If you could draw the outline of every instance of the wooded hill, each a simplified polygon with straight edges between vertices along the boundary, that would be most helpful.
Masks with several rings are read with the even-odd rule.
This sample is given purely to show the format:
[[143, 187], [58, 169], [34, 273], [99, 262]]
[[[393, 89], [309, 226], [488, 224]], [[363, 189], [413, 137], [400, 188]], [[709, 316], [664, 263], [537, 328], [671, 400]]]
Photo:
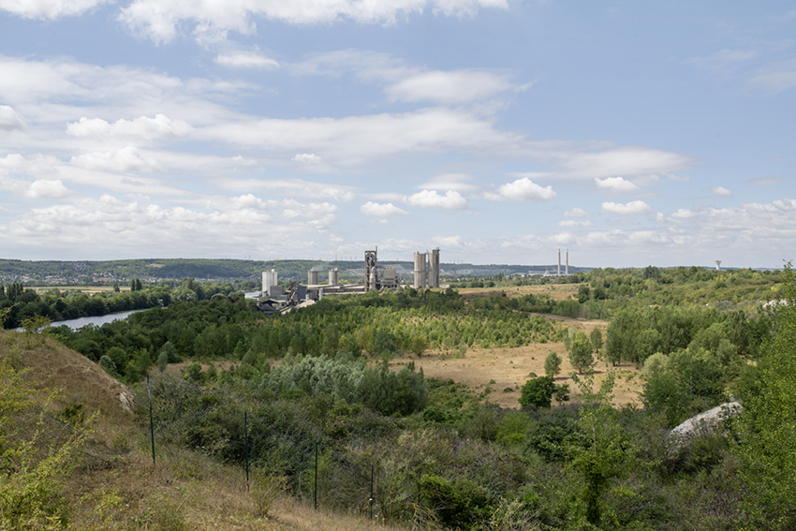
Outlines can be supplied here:
[[[278, 260], [265, 261], [225, 259], [140, 259], [105, 261], [28, 261], [0, 259], [0, 282], [17, 282], [26, 279], [26, 285], [42, 284], [111, 282], [115, 280], [126, 281], [136, 278], [158, 280], [181, 280], [189, 277], [202, 280], [260, 279], [262, 271], [277, 270], [280, 279], [295, 279], [306, 282], [308, 270], [317, 266], [323, 271], [338, 267], [341, 279], [349, 280], [360, 279], [364, 276], [364, 261]], [[544, 273], [544, 266], [447, 263], [442, 263], [441, 268], [446, 275], [468, 277], [495, 275], [527, 274], [531, 270]], [[412, 261], [381, 261], [380, 265], [396, 268], [400, 274], [410, 277], [414, 266]], [[571, 272], [583, 272], [589, 269], [570, 267]], [[548, 265], [551, 272], [555, 266]]]

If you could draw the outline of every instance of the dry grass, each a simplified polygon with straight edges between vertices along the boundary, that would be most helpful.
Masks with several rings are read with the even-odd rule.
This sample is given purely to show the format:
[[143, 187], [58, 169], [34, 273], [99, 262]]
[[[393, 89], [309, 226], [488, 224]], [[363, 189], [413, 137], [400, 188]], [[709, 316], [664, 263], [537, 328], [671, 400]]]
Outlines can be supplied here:
[[505, 292], [506, 296], [511, 297], [518, 297], [530, 294], [537, 296], [544, 295], [548, 295], [554, 300], [566, 300], [572, 298], [577, 298], [579, 284], [547, 284], [545, 285], [519, 286], [512, 286], [489, 288], [457, 288], [458, 293], [466, 300], [469, 299], [482, 297], [501, 296]]
[[[429, 351], [419, 358], [409, 355], [393, 360], [392, 365], [399, 366], [413, 360], [417, 368], [423, 367], [425, 377], [438, 377], [466, 384], [477, 393], [483, 392], [488, 386], [491, 390], [489, 400], [505, 408], [519, 408], [520, 387], [528, 380], [531, 373], [544, 377], [544, 361], [551, 351], [555, 351], [563, 360], [556, 384], [569, 383], [572, 399], [577, 397], [577, 388], [570, 376], [574, 370], [571, 365], [563, 342], [550, 342], [542, 344], [538, 343], [515, 348], [468, 349], [464, 358], [451, 357], [447, 352]], [[595, 382], [600, 382], [612, 370], [618, 377], [615, 382], [613, 403], [618, 406], [640, 402], [639, 397], [643, 384], [640, 370], [632, 364], [623, 364], [617, 367], [609, 366], [599, 360], [595, 367]], [[598, 327], [606, 337], [607, 322], [602, 321], [558, 318], [589, 334], [593, 328]]]
[[[118, 395], [125, 387], [102, 371], [91, 361], [43, 336], [0, 330], [0, 357], [8, 357], [18, 370], [28, 369], [23, 378], [34, 387], [44, 390], [59, 388], [58, 397], [51, 405], [52, 413], [58, 415], [67, 407], [82, 404], [85, 418], [94, 417], [89, 426], [94, 430], [79, 456], [75, 473], [67, 480], [64, 496], [71, 509], [69, 528], [84, 531], [116, 530], [137, 531], [141, 529], [171, 531], [234, 529], [244, 531], [328, 530], [332, 531], [382, 529], [399, 531], [403, 529], [369, 521], [364, 515], [345, 515], [324, 511], [318, 511], [282, 496], [278, 486], [267, 493], [267, 509], [263, 505], [262, 491], [247, 490], [245, 472], [239, 467], [223, 465], [203, 454], [182, 448], [156, 446], [156, 465], [152, 464], [147, 432], [136, 426], [134, 417], [122, 408]], [[64, 431], [64, 425], [52, 421], [54, 429]]]

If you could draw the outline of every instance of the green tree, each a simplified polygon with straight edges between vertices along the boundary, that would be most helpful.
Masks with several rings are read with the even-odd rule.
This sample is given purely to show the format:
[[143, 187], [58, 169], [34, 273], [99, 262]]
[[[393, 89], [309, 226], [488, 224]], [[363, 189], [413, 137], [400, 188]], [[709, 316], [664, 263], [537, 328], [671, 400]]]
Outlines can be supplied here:
[[563, 360], [555, 351], [551, 351], [545, 360], [544, 368], [546, 376], [554, 378], [558, 375], [560, 371], [560, 367]]
[[416, 335], [412, 337], [411, 346], [411, 350], [416, 356], [421, 357], [422, 355], [428, 347], [428, 342], [424, 336], [420, 335]]
[[595, 363], [592, 351], [592, 344], [583, 332], [579, 332], [572, 344], [570, 349], [569, 356], [571, 365], [581, 374], [590, 372]]
[[593, 348], [595, 352], [599, 352], [603, 345], [603, 338], [601, 330], [597, 326], [591, 332], [589, 338]]
[[537, 408], [550, 408], [553, 395], [555, 392], [556, 386], [552, 377], [546, 376], [528, 380], [521, 389], [521, 396], [518, 402], [524, 407], [533, 406]]
[[622, 471], [622, 464], [626, 459], [627, 441], [619, 422], [618, 413], [611, 405], [614, 383], [614, 375], [610, 374], [601, 383], [598, 391], [594, 391], [594, 383], [591, 377], [582, 381], [575, 377], [576, 383], [579, 387], [581, 400], [585, 403], [578, 411], [578, 435], [574, 443], [569, 446], [568, 453], [571, 460], [570, 466], [582, 475], [585, 483], [580, 495], [585, 507], [585, 518], [592, 525], [600, 525], [602, 518], [600, 499], [609, 486], [612, 479], [620, 475]]
[[[744, 409], [739, 423], [740, 441], [735, 450], [742, 462], [741, 476], [750, 493], [745, 502], [748, 510], [753, 516], [755, 525], [760, 529], [792, 529], [795, 523], [792, 511], [796, 504], [796, 354], [796, 277], [789, 262], [785, 268], [785, 276], [783, 284], [783, 297], [785, 304], [778, 305], [774, 312], [774, 334], [762, 347], [754, 378], [756, 385], [740, 399]], [[790, 513], [790, 520], [785, 516]]]

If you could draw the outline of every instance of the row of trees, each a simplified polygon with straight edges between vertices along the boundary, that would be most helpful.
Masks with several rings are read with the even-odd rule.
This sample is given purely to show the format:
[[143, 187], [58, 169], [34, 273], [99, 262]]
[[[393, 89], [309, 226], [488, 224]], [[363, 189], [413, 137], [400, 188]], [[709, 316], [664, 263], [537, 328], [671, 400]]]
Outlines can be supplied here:
[[10, 309], [1, 325], [7, 329], [19, 327], [24, 321], [39, 318], [54, 321], [68, 320], [82, 317], [101, 316], [109, 313], [166, 306], [175, 301], [192, 301], [209, 299], [216, 294], [228, 295], [236, 291], [236, 287], [229, 283], [200, 283], [190, 277], [179, 283], [168, 282], [145, 286], [139, 278], [132, 281], [130, 291], [99, 292], [91, 295], [77, 290], [61, 290], [54, 288], [41, 295], [34, 289], [25, 289], [22, 283], [12, 283], [7, 287], [0, 285], [0, 309]]

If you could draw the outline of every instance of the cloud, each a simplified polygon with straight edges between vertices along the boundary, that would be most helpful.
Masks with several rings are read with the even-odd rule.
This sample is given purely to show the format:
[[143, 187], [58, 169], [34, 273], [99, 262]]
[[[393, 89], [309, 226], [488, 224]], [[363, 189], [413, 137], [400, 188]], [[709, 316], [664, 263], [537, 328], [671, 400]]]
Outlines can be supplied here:
[[772, 178], [763, 178], [749, 179], [748, 183], [757, 186], [769, 186], [786, 184], [787, 180], [783, 178], [774, 177]]
[[20, 130], [24, 129], [24, 123], [21, 117], [10, 106], [0, 105], [0, 131], [7, 131]]
[[[544, 188], [536, 184], [526, 177], [525, 177], [500, 186], [497, 190], [498, 194], [497, 197], [518, 201], [535, 202], [546, 201], [558, 197], [550, 185]], [[489, 194], [488, 198], [494, 198], [495, 194]]]
[[339, 210], [337, 206], [329, 202], [317, 203], [305, 203], [297, 201], [293, 199], [284, 199], [279, 201], [275, 200], [268, 201], [269, 208], [281, 208], [283, 216], [287, 219], [302, 218], [318, 218], [326, 224], [331, 224], [334, 220], [333, 214]]
[[463, 244], [463, 240], [461, 236], [449, 236], [447, 237], [436, 237], [432, 238], [432, 242], [437, 246], [442, 249], [447, 248], [460, 248]]
[[0, 9], [26, 19], [53, 20], [64, 17], [81, 15], [101, 5], [108, 3], [112, 3], [113, 0], [42, 0], [30, 1], [8, 0], [0, 0]]
[[447, 191], [444, 197], [440, 195], [435, 191], [431, 190], [424, 190], [407, 198], [407, 203], [413, 206], [418, 206], [426, 208], [436, 208], [450, 210], [458, 210], [467, 208], [467, 201], [460, 193], [452, 190]]
[[64, 197], [68, 195], [68, 191], [67, 189], [60, 180], [35, 180], [30, 186], [25, 195], [32, 199], [56, 199]]
[[449, 173], [433, 177], [426, 182], [417, 186], [417, 188], [432, 190], [452, 190], [460, 192], [475, 192], [479, 187], [470, 183], [474, 179], [470, 175], [462, 173]]
[[357, 164], [384, 156], [410, 152], [436, 152], [461, 149], [476, 153], [493, 150], [521, 152], [520, 146], [530, 148], [519, 135], [499, 131], [488, 121], [465, 111], [441, 108], [431, 108], [408, 113], [394, 114], [388, 113], [340, 118], [285, 119], [257, 118], [225, 121], [216, 125], [192, 130], [192, 138], [251, 147], [260, 150], [266, 145], [271, 152], [310, 152], [337, 164]]
[[688, 62], [700, 68], [717, 71], [726, 71], [757, 57], [759, 53], [754, 50], [724, 49], [716, 52], [710, 56], [706, 57], [695, 57], [688, 60]]
[[136, 148], [128, 146], [117, 151], [111, 152], [97, 152], [85, 154], [71, 159], [72, 164], [88, 169], [97, 170], [106, 170], [122, 172], [142, 172], [147, 173], [160, 171], [162, 168], [155, 160], [143, 157]]
[[236, 68], [258, 68], [271, 69], [280, 67], [278, 62], [255, 51], [239, 51], [223, 54], [218, 54], [214, 61], [218, 64], [225, 66]]
[[267, 208], [266, 202], [250, 193], [233, 198], [231, 202], [234, 207], [238, 208], [245, 208], [262, 210]]
[[255, 2], [244, 0], [207, 0], [203, 2], [183, 2], [179, 0], [133, 0], [130, 5], [122, 9], [117, 19], [156, 42], [168, 42], [175, 38], [178, 26], [184, 22], [194, 23], [194, 35], [201, 41], [225, 39], [228, 30], [251, 35], [256, 29], [252, 16], [294, 24], [326, 24], [344, 20], [367, 24], [394, 24], [398, 18], [430, 9], [434, 13], [449, 16], [472, 16], [482, 7], [508, 8], [508, 0], [374, 0], [367, 2], [356, 0], [307, 0], [300, 2], [286, 2], [282, 0], [266, 0]]
[[381, 204], [373, 202], [367, 202], [360, 207], [360, 211], [365, 215], [383, 218], [398, 215], [406, 215], [409, 213], [395, 206], [391, 203]]
[[720, 196], [729, 197], [733, 196], [732, 192], [725, 188], [720, 186], [716, 187], [712, 187], [711, 189], [713, 194]]
[[678, 219], [687, 219], [695, 217], [696, 213], [688, 209], [682, 209], [682, 208], [669, 215], [670, 217]]
[[300, 154], [296, 154], [293, 158], [293, 161], [299, 162], [307, 164], [320, 164], [322, 160], [320, 156], [313, 154], [304, 153]]
[[750, 83], [768, 90], [775, 93], [787, 90], [796, 86], [796, 59], [779, 62], [769, 64], [764, 67], [754, 76], [750, 79]]
[[578, 218], [588, 216], [588, 212], [580, 208], [576, 207], [572, 209], [564, 212], [564, 216], [569, 217], [576, 217]]
[[650, 213], [652, 210], [650, 206], [644, 202], [639, 200], [640, 201], [632, 201], [626, 204], [610, 202], [606, 202], [602, 203], [602, 211], [606, 213], [621, 215], [634, 215]]
[[679, 153], [671, 152], [648, 148], [632, 146], [624, 146], [603, 151], [587, 153], [578, 153], [571, 155], [565, 155], [561, 163], [561, 177], [572, 178], [592, 179], [606, 177], [647, 175], [673, 172], [687, 167], [693, 162], [691, 158]]
[[354, 187], [347, 185], [332, 185], [300, 179], [226, 179], [220, 184], [227, 189], [234, 190], [265, 190], [272, 194], [280, 193], [294, 197], [326, 198], [338, 201], [350, 201], [355, 198]]
[[131, 121], [123, 119], [118, 120], [112, 124], [98, 118], [90, 119], [83, 117], [77, 122], [67, 124], [66, 133], [77, 137], [98, 136], [116, 136], [135, 137], [147, 139], [160, 138], [177, 138], [187, 136], [191, 128], [186, 122], [178, 120], [173, 121], [163, 114], [158, 114], [153, 118], [142, 116]]
[[572, 220], [563, 220], [558, 222], [558, 225], [562, 227], [587, 227], [594, 226], [593, 222], [589, 220], [580, 221]]
[[594, 179], [600, 189], [608, 189], [615, 192], [627, 192], [639, 190], [638, 186], [629, 181], [626, 180], [621, 177], [611, 177], [603, 179], [596, 178]]
[[511, 88], [511, 84], [506, 77], [482, 71], [466, 70], [458, 71], [435, 71], [419, 73], [402, 80], [386, 88], [386, 93], [391, 100], [398, 100], [412, 102], [429, 101], [442, 104], [461, 104], [476, 100], [484, 99]]

